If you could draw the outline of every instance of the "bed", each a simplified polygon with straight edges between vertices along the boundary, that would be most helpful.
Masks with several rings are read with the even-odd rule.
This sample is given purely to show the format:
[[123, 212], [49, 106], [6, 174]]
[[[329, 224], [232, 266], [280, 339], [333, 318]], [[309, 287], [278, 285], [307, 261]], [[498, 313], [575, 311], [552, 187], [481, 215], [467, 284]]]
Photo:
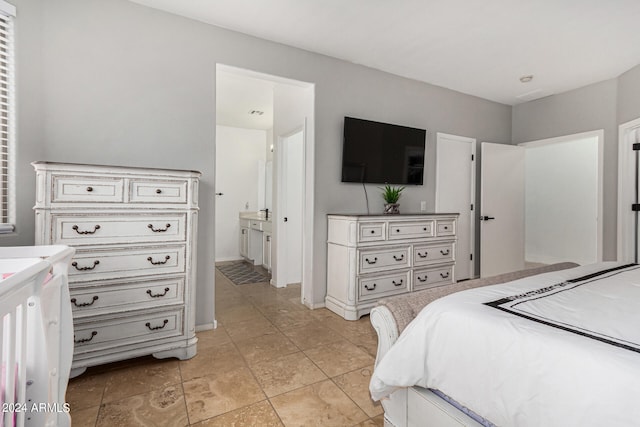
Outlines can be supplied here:
[[[381, 399], [385, 412], [385, 424], [399, 427], [407, 425], [464, 426], [497, 425], [540, 426], [635, 425], [640, 418], [640, 410], [636, 403], [640, 393], [640, 329], [640, 266], [615, 263], [602, 263], [581, 267], [553, 266], [516, 273], [517, 279], [502, 277], [452, 284], [450, 291], [463, 290], [440, 298], [433, 298], [402, 331], [403, 312], [411, 302], [388, 299], [372, 310], [371, 321], [379, 336], [378, 355], [370, 389], [375, 400]], [[435, 289], [425, 299], [447, 292]]]
[[63, 427], [70, 426], [69, 406], [64, 402], [73, 353], [73, 327], [67, 277], [67, 268], [75, 250], [65, 246], [35, 246], [31, 247], [0, 247], [0, 310], [2, 325], [0, 332], [2, 336], [0, 388], [0, 403], [2, 407], [0, 426], [32, 426]]

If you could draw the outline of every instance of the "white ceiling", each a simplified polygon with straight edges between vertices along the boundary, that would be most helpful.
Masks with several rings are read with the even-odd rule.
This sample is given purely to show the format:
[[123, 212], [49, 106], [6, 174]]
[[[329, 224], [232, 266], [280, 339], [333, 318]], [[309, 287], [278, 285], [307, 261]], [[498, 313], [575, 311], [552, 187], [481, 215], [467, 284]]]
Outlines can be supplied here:
[[[276, 83], [265, 79], [254, 78], [231, 70], [224, 70], [219, 68], [216, 73], [216, 124], [242, 128], [267, 130], [273, 128], [273, 90]], [[252, 111], [259, 111], [264, 114], [251, 114]]]
[[[233, 30], [330, 56], [510, 105], [613, 78], [640, 63], [640, 0], [305, 0], [131, 0], [138, 3]], [[531, 74], [534, 80], [524, 85], [518, 78]]]

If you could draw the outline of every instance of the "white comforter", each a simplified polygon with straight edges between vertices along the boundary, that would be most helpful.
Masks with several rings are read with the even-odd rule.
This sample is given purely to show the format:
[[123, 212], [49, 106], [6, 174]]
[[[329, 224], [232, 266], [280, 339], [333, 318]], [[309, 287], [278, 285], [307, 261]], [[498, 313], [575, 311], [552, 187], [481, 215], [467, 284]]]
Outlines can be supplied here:
[[[393, 392], [396, 388], [416, 385], [439, 390], [499, 426], [640, 426], [640, 295], [640, 266], [630, 267], [576, 283], [562, 283], [566, 280], [621, 266], [617, 263], [601, 263], [527, 278], [505, 284], [485, 287], [453, 294], [429, 304], [404, 331], [376, 368], [370, 383], [371, 395], [377, 400]], [[500, 309], [484, 304], [509, 297]], [[545, 324], [530, 319], [541, 319]]]

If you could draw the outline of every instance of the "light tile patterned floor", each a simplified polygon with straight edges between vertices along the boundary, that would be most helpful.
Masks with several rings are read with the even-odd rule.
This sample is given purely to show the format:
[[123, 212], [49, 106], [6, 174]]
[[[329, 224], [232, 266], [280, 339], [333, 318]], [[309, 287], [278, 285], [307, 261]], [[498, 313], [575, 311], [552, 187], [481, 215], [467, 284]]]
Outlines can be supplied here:
[[165, 426], [169, 427], [184, 426], [383, 426], [382, 406], [371, 401], [368, 392], [368, 383], [374, 363], [377, 339], [367, 316], [357, 321], [346, 321], [326, 309], [310, 310], [299, 303], [300, 291], [299, 285], [277, 290], [266, 283], [235, 285], [216, 270], [216, 307], [218, 329], [199, 333], [198, 355], [189, 361], [158, 360], [148, 357], [91, 368], [84, 374], [70, 381], [67, 397], [74, 427]]

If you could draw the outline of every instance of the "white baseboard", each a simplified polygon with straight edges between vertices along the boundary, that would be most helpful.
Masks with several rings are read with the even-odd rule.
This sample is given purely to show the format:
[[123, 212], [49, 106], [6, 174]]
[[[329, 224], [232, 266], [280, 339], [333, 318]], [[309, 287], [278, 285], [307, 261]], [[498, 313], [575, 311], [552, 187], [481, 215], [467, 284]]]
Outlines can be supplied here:
[[196, 325], [195, 330], [197, 332], [205, 331], [207, 330], [216, 329], [217, 327], [217, 322], [215, 319], [213, 323], [200, 324], [202, 325]]
[[218, 262], [239, 261], [243, 260], [243, 258], [241, 256], [240, 258], [236, 257], [222, 257], [220, 258], [216, 258], [215, 260], [216, 264]]

